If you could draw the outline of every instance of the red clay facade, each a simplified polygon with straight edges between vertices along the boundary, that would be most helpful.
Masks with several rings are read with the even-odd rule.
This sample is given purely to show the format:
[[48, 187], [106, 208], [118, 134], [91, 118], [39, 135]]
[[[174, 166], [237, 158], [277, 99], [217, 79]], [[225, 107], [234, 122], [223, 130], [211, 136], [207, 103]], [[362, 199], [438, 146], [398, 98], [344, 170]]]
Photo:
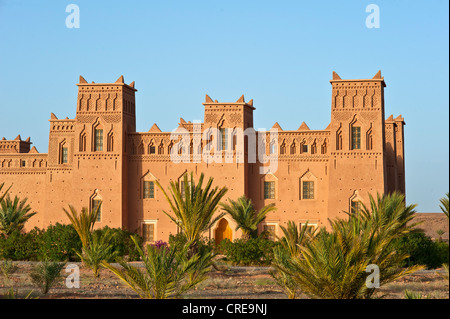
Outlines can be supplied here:
[[[80, 210], [82, 206], [91, 209], [102, 201], [101, 216], [95, 227], [120, 227], [142, 234], [147, 241], [168, 240], [169, 235], [177, 233], [177, 227], [162, 211], [170, 212], [169, 206], [161, 191], [155, 184], [156, 179], [166, 188], [171, 180], [181, 180], [184, 174], [193, 172], [195, 179], [203, 172], [206, 178], [214, 177], [214, 185], [229, 187], [225, 198], [235, 199], [243, 195], [251, 198], [257, 208], [274, 202], [278, 210], [269, 213], [260, 230], [270, 230], [275, 235], [281, 235], [279, 227], [291, 220], [302, 226], [306, 221], [317, 227], [328, 226], [329, 220], [357, 208], [359, 201], [367, 202], [369, 193], [405, 192], [404, 137], [404, 121], [402, 116], [385, 118], [384, 91], [386, 85], [380, 71], [371, 79], [343, 80], [333, 71], [331, 99], [331, 123], [323, 130], [312, 130], [303, 122], [297, 130], [283, 130], [277, 122], [267, 133], [253, 130], [253, 100], [246, 102], [243, 96], [233, 103], [213, 101], [207, 94], [204, 104], [204, 121], [200, 123], [187, 122], [181, 118], [174, 132], [162, 132], [155, 123], [148, 132], [136, 132], [135, 83], [126, 84], [122, 75], [115, 83], [89, 83], [80, 75], [75, 119], [59, 119], [51, 113], [48, 154], [39, 153], [29, 139], [0, 140], [0, 182], [13, 186], [10, 192], [12, 196], [27, 197], [32, 210], [39, 212], [28, 221], [27, 230], [35, 226], [44, 228], [51, 224], [69, 222], [63, 211], [69, 204]], [[225, 216], [204, 235], [217, 240], [237, 238], [241, 235], [232, 219]]]

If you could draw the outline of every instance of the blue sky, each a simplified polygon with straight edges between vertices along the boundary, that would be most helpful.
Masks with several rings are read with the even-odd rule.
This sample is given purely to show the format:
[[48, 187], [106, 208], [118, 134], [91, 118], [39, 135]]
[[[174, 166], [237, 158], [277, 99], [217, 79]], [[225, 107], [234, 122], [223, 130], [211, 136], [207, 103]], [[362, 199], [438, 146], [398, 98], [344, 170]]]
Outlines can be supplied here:
[[[387, 84], [385, 91], [386, 116], [402, 114], [406, 122], [406, 179], [408, 204], [417, 203], [419, 212], [438, 212], [439, 199], [449, 190], [449, 32], [448, 1], [349, 0], [335, 1], [214, 1], [91, 1], [72, 0], [44, 1], [0, 0], [0, 135], [13, 140], [19, 133], [24, 138], [29, 136], [40, 152], [47, 152], [50, 111], [60, 118], [74, 118], [79, 74], [89, 82], [115, 82], [120, 75], [124, 75], [126, 84], [136, 80], [137, 96], [137, 131], [147, 131], [155, 121], [163, 131], [172, 131], [182, 116], [185, 120], [203, 120], [203, 105], [205, 93], [220, 101], [235, 101], [244, 93], [247, 101], [254, 98], [254, 124], [256, 128], [270, 128], [276, 120], [284, 129], [297, 129], [304, 120], [311, 129], [324, 129], [330, 121], [331, 87], [329, 81], [334, 70], [344, 79], [373, 77], [380, 68]], [[80, 12], [80, 28], [67, 29], [65, 7], [72, 3], [78, 5]], [[380, 28], [367, 28], [365, 22], [368, 14], [365, 9], [368, 4], [376, 4], [380, 10]]]

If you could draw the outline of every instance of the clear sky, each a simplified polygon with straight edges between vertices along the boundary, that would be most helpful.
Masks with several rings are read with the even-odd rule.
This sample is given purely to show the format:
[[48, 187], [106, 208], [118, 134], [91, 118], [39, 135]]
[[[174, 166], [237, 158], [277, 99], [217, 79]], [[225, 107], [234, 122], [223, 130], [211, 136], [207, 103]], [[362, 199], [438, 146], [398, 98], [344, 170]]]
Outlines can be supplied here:
[[[276, 120], [283, 129], [296, 130], [304, 120], [311, 129], [323, 129], [330, 123], [331, 89], [329, 81], [334, 70], [344, 79], [372, 78], [380, 68], [387, 84], [385, 91], [386, 117], [402, 115], [406, 121], [405, 135], [407, 202], [418, 204], [417, 210], [421, 212], [439, 212], [439, 200], [449, 189], [449, 9], [447, 0], [413, 1], [385, 0], [297, 1], [231, 0], [90, 1], [74, 0], [40, 1], [0, 0], [0, 138], [14, 139], [19, 133], [24, 139], [29, 137], [40, 152], [47, 152], [50, 111], [60, 118], [74, 118], [79, 74], [88, 81], [100, 83], [114, 82], [123, 74], [127, 84], [135, 80], [138, 91], [136, 98], [137, 131], [148, 131], [155, 121], [163, 131], [173, 131], [182, 116], [186, 121], [203, 120], [203, 103], [206, 94], [220, 101], [235, 101], [244, 93], [247, 101], [254, 98], [254, 124], [256, 128], [270, 128]], [[66, 28], [66, 7], [74, 3], [80, 8], [80, 28]], [[375, 4], [379, 7], [380, 28], [368, 28], [366, 6]]]

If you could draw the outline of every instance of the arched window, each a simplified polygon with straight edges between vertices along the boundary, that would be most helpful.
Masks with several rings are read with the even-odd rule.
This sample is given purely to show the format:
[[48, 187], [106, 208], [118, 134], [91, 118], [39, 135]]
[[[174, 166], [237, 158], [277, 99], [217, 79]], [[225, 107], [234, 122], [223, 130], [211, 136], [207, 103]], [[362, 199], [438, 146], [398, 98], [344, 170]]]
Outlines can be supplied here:
[[86, 134], [83, 130], [80, 135], [79, 144], [79, 151], [81, 152], [85, 152], [86, 150]]
[[300, 151], [301, 155], [303, 153], [308, 153], [309, 147], [306, 143], [307, 142], [303, 140], [300, 144]]
[[91, 212], [96, 212], [98, 209], [98, 212], [96, 222], [101, 222], [102, 218], [102, 198], [99, 194], [99, 191], [96, 189], [93, 195], [91, 196], [90, 205]]
[[340, 127], [336, 133], [336, 150], [341, 150], [343, 149], [343, 145], [342, 130]]
[[286, 148], [285, 141], [283, 141], [280, 147], [280, 155], [282, 155], [286, 154]]
[[99, 126], [95, 127], [94, 132], [94, 151], [103, 151], [103, 127]]
[[296, 146], [295, 141], [293, 141], [290, 147], [290, 153], [291, 155], [296, 154]]
[[352, 214], [356, 214], [360, 212], [362, 208], [362, 198], [359, 194], [359, 190], [355, 190], [353, 194], [350, 198], [350, 213]]
[[317, 152], [317, 145], [315, 140], [314, 142], [311, 146], [311, 154], [316, 154]]
[[274, 140], [272, 140], [269, 146], [269, 154], [276, 154], [276, 146], [277, 142]]
[[352, 126], [352, 132], [351, 130], [352, 138], [351, 140], [352, 150], [357, 150], [361, 149], [361, 127], [359, 126]]
[[321, 147], [321, 154], [326, 154], [327, 152], [327, 142], [325, 139]]
[[107, 150], [108, 152], [112, 152], [114, 148], [114, 135], [112, 131], [112, 130], [108, 133], [107, 142]]
[[219, 150], [227, 150], [228, 148], [228, 128], [220, 128], [219, 130], [218, 149]]
[[141, 155], [144, 154], [144, 145], [142, 140], [139, 145], [137, 150], [137, 154]]
[[67, 164], [68, 162], [68, 146], [66, 142], [67, 141], [62, 141], [64, 142], [60, 143], [59, 152], [59, 163], [62, 164]]
[[367, 132], [366, 135], [366, 149], [368, 150], [372, 150], [373, 148], [373, 132], [371, 127]]

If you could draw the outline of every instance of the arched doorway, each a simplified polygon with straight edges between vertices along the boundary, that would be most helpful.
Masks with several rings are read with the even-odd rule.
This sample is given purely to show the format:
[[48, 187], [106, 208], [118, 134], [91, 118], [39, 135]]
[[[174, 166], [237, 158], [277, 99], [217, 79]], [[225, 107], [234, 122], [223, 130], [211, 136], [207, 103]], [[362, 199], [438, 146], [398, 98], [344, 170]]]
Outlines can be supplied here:
[[217, 227], [215, 231], [215, 240], [216, 244], [220, 244], [221, 241], [225, 239], [230, 239], [228, 240], [232, 241], [232, 230], [229, 225], [228, 221], [224, 218], [222, 218], [219, 222]]

